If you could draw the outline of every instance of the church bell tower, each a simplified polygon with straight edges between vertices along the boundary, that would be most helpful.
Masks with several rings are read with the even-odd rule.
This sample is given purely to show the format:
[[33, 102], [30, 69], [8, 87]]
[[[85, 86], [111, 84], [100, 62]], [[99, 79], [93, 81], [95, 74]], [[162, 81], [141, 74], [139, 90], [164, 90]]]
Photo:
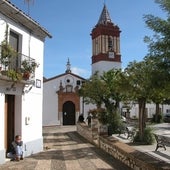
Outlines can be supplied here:
[[120, 31], [119, 27], [112, 22], [108, 11], [106, 6], [105, 3], [101, 14], [97, 24], [96, 25], [92, 30], [91, 34], [92, 40], [92, 74], [98, 72], [99, 75], [102, 75], [104, 71], [105, 72], [106, 72], [112, 69], [120, 69], [121, 67], [121, 63], [120, 44]]

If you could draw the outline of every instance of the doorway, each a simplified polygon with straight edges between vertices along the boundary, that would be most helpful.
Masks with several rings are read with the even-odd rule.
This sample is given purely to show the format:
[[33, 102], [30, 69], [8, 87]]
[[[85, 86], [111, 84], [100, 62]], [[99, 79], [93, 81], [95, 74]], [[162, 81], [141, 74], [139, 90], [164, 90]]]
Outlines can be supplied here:
[[5, 148], [7, 152], [9, 152], [10, 146], [13, 140], [14, 140], [15, 124], [15, 97], [14, 95], [5, 95]]
[[64, 103], [63, 106], [63, 125], [75, 125], [75, 104], [73, 102], [69, 101], [68, 101]]

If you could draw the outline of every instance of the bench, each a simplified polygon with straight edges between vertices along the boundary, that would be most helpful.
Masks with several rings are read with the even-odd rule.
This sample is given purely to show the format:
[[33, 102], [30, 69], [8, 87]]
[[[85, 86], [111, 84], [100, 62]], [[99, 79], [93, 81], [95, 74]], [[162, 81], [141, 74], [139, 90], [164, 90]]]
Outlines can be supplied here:
[[118, 132], [119, 136], [122, 134], [126, 135], [126, 131], [127, 133], [126, 128], [125, 126], [122, 126], [118, 128]]
[[124, 127], [120, 127], [118, 128], [119, 136], [122, 134], [126, 135], [127, 133], [127, 139], [131, 138], [129, 137], [133, 138], [135, 136], [136, 130], [135, 128], [130, 126], [128, 127], [129, 126], [126, 127], [122, 126]]
[[136, 130], [134, 127], [126, 127], [127, 135], [127, 140], [129, 137], [133, 138], [135, 136]]
[[165, 137], [158, 135], [154, 134], [155, 138], [157, 143], [155, 151], [159, 150], [157, 149], [160, 148], [164, 148], [166, 151], [166, 141]]

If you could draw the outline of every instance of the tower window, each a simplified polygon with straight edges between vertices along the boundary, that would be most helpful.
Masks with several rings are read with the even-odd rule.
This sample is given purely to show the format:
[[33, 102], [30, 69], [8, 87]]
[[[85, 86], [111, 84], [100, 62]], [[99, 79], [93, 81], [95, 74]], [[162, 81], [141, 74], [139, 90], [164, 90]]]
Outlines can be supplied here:
[[111, 37], [109, 37], [108, 40], [108, 47], [109, 51], [112, 51], [113, 49], [113, 42]]

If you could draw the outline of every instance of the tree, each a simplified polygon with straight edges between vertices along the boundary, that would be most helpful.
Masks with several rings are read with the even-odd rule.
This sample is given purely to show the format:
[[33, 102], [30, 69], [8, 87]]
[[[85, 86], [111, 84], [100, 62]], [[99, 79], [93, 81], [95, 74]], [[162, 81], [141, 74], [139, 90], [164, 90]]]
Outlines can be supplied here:
[[101, 81], [102, 79], [104, 83], [106, 88], [105, 91], [105, 95], [103, 95], [103, 97], [102, 101], [104, 102], [105, 106], [106, 107], [108, 112], [111, 112], [118, 111], [120, 102], [121, 100], [121, 96], [119, 90], [119, 89], [116, 82], [117, 82], [119, 75], [121, 72], [121, 70], [113, 69], [107, 72], [103, 72], [105, 73], [101, 76]]
[[103, 72], [105, 73], [101, 76], [101, 79], [104, 83], [106, 88], [105, 89], [105, 93], [103, 96], [102, 100], [105, 105], [106, 110], [107, 112], [107, 116], [109, 127], [110, 129], [111, 127], [111, 133], [114, 132], [116, 132], [121, 125], [122, 127], [122, 123], [120, 117], [120, 106], [119, 106], [122, 99], [122, 96], [120, 90], [119, 92], [119, 87], [117, 83], [119, 79], [120, 73], [121, 75], [121, 70], [115, 69], [113, 69], [107, 72]]
[[[154, 31], [154, 33], [153, 37], [151, 37], [145, 36], [145, 41], [148, 45], [149, 53], [145, 60], [151, 60], [155, 68], [154, 70], [156, 71], [157, 69], [156, 75], [159, 79], [158, 83], [156, 84], [160, 87], [163, 88], [167, 87], [167, 84], [170, 80], [170, 28], [170, 1], [168, 0], [155, 0], [156, 3], [158, 3], [163, 11], [167, 12], [167, 19], [163, 19], [159, 17], [156, 17], [150, 14], [149, 15], [145, 15], [144, 18], [146, 24], [150, 29]], [[170, 93], [167, 90], [168, 94]]]
[[105, 93], [105, 87], [103, 83], [97, 74], [93, 74], [95, 75], [91, 76], [92, 77], [84, 82], [80, 90], [79, 91], [79, 95], [84, 97], [84, 102], [88, 104], [90, 103], [94, 104], [99, 108], [101, 107], [102, 103], [103, 94]]
[[170, 83], [170, 28], [170, 1], [168, 0], [155, 0], [155, 2], [159, 4], [160, 8], [167, 13], [167, 19], [163, 19], [159, 17], [154, 16], [150, 14], [149, 15], [145, 15], [144, 18], [146, 24], [150, 29], [154, 31], [154, 35], [152, 37], [146, 36], [144, 40], [148, 45], [149, 53], [147, 57], [145, 59], [151, 63], [154, 69], [153, 70], [155, 74], [153, 76], [153, 80], [152, 78], [154, 84], [156, 95], [153, 95], [152, 101], [156, 103], [156, 118], [159, 114], [159, 103], [163, 103], [165, 101], [169, 101], [170, 89], [169, 85]]
[[139, 135], [140, 141], [143, 141], [144, 135], [144, 131], [146, 124], [145, 125], [146, 120], [146, 116], [145, 109], [146, 104], [149, 100], [151, 95], [152, 95], [152, 90], [151, 86], [152, 86], [150, 70], [150, 66], [144, 61], [138, 62], [135, 61], [130, 63], [129, 64], [126, 69], [122, 72], [121, 79], [122, 79], [119, 83], [120, 88], [122, 89], [122, 94], [123, 92], [125, 97], [126, 95], [126, 100], [136, 101], [138, 103], [139, 107]]
[[[96, 104], [98, 110], [102, 110], [102, 114], [101, 112], [100, 115], [101, 117], [105, 117], [107, 119], [107, 123], [108, 125], [112, 125], [115, 128], [112, 130], [116, 130], [116, 129], [120, 123], [119, 120], [120, 120], [119, 103], [121, 101], [121, 97], [117, 87], [116, 86], [116, 81], [118, 76], [120, 72], [120, 70], [111, 70], [107, 72], [106, 72], [101, 76], [99, 78], [98, 74], [94, 74], [90, 79], [85, 82], [79, 91], [80, 96], [83, 96], [85, 100], [86, 103], [91, 103]], [[104, 104], [106, 111], [103, 111], [101, 108], [102, 104], [103, 106]], [[101, 115], [104, 114], [106, 115]]]

